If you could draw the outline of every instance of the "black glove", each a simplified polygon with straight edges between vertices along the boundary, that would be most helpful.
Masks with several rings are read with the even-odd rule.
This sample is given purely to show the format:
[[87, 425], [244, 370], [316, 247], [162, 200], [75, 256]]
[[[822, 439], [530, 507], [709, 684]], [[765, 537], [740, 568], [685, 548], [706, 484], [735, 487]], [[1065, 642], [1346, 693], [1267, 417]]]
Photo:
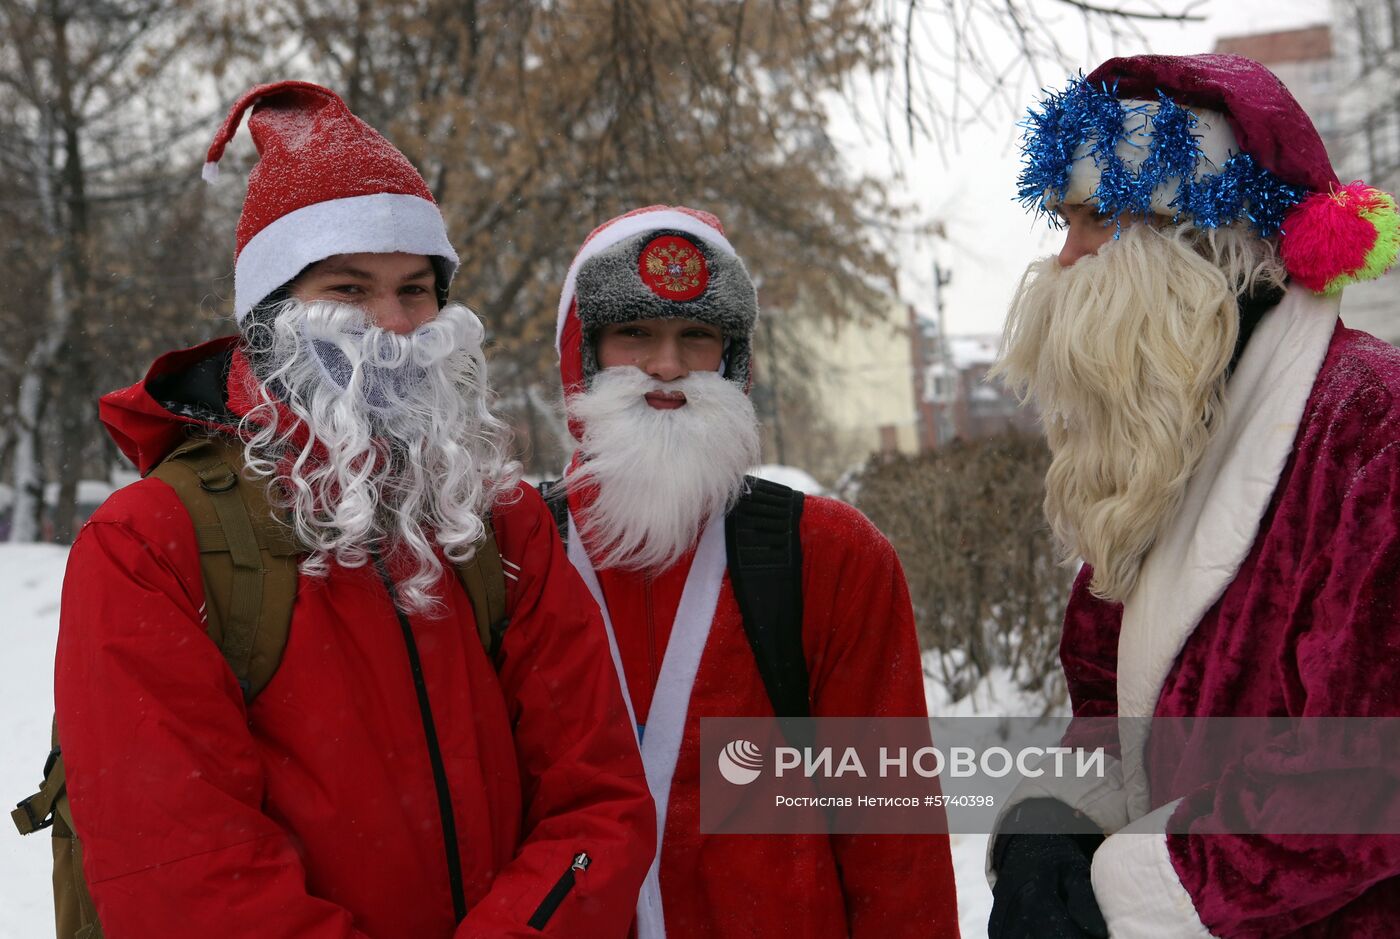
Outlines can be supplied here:
[[997, 878], [993, 891], [994, 902], [988, 926], [988, 939], [1108, 939], [1108, 929], [1094, 895], [1090, 877], [1092, 854], [1104, 838], [1084, 817], [1055, 800], [1036, 800], [1036, 804], [1027, 803], [1012, 825], [1037, 831], [1062, 830], [1075, 833], [1051, 834], [1012, 833], [999, 835], [993, 855]]

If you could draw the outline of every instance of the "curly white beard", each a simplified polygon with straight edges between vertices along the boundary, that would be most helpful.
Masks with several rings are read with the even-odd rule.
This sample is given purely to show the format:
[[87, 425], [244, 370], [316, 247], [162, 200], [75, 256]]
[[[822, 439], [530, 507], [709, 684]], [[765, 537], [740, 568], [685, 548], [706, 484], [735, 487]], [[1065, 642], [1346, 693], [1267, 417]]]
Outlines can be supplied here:
[[484, 530], [483, 518], [498, 501], [515, 490], [521, 468], [508, 457], [509, 429], [491, 413], [480, 320], [464, 306], [449, 303], [431, 322], [404, 336], [370, 326], [362, 308], [330, 302], [287, 300], [277, 311], [265, 334], [254, 337], [260, 401], [241, 421], [247, 467], [253, 475], [272, 480], [269, 490], [289, 514], [298, 538], [312, 550], [301, 571], [312, 576], [325, 576], [331, 559], [347, 567], [363, 566], [372, 554], [405, 554], [414, 572], [398, 584], [400, 599], [411, 612], [431, 612], [441, 607], [432, 591], [444, 568], [435, 548], [454, 562], [468, 559]]
[[[610, 368], [596, 375], [591, 389], [570, 399], [569, 415], [584, 427], [584, 436], [566, 481], [570, 490], [585, 489], [590, 507], [578, 524], [596, 567], [660, 571], [672, 566], [694, 545], [706, 521], [729, 510], [741, 492], [745, 473], [759, 462], [760, 436], [753, 405], [740, 387], [714, 372], [697, 372], [674, 382], [658, 382], [636, 367]], [[688, 403], [674, 410], [656, 410], [643, 397], [651, 391], [683, 392]]]
[[1243, 229], [1200, 231], [1185, 225], [1165, 228], [1125, 224], [1119, 239], [1064, 270], [1052, 256], [1031, 264], [1012, 302], [999, 360], [992, 374], [1004, 377], [1022, 398], [1032, 398], [1042, 413], [1053, 460], [1046, 479], [1045, 513], [1067, 561], [1079, 556], [1093, 568], [1092, 593], [1120, 603], [1133, 591], [1144, 557], [1175, 513], [1223, 412], [1226, 377], [1239, 329], [1237, 295], [1261, 283], [1283, 284], [1284, 273], [1271, 244]]

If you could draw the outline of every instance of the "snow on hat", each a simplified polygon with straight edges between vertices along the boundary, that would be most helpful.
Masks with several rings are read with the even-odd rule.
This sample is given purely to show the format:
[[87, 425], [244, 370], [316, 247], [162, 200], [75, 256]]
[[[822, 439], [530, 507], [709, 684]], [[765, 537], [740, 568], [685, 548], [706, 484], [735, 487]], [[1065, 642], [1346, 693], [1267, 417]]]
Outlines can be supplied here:
[[712, 214], [684, 207], [656, 205], [630, 211], [599, 226], [588, 236], [569, 268], [558, 307], [556, 345], [566, 394], [585, 388], [598, 369], [595, 345], [596, 333], [603, 325], [652, 318], [687, 318], [717, 326], [726, 340], [724, 376], [747, 389], [750, 375], [751, 338], [758, 313], [756, 290], [744, 265], [725, 236], [721, 222]]
[[245, 114], [260, 159], [252, 170], [236, 236], [235, 269], [235, 315], [239, 322], [264, 298], [313, 263], [338, 254], [400, 252], [437, 258], [444, 282], [449, 282], [460, 261], [447, 236], [444, 220], [424, 180], [404, 155], [370, 126], [355, 116], [333, 91], [309, 82], [286, 81], [256, 86], [235, 102], [209, 149], [203, 175], [211, 183], [217, 178], [217, 165]]
[[1049, 94], [1028, 114], [1018, 198], [1028, 207], [1048, 213], [1061, 202], [1094, 204], [1104, 217], [1160, 215], [1207, 229], [1246, 220], [1261, 237], [1280, 236], [1280, 253], [1291, 277], [1314, 291], [1333, 294], [1349, 283], [1377, 277], [1393, 263], [1400, 248], [1400, 220], [1393, 197], [1359, 182], [1341, 185], [1313, 123], [1280, 80], [1261, 64], [1242, 56], [1213, 54], [1189, 56], [1146, 55], [1111, 59], [1061, 92]]

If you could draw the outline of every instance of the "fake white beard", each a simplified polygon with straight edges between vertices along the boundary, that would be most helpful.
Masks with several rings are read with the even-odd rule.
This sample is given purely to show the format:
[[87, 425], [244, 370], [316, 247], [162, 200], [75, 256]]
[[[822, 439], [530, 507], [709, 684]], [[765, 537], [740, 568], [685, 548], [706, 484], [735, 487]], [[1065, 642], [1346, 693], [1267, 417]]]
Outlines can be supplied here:
[[[585, 433], [565, 482], [570, 489], [589, 489], [591, 500], [585, 516], [577, 521], [596, 567], [662, 571], [676, 562], [694, 545], [706, 521], [729, 510], [741, 492], [745, 473], [759, 462], [760, 433], [752, 402], [737, 385], [714, 372], [696, 372], [675, 382], [658, 382], [636, 367], [610, 368], [595, 375], [591, 390], [571, 398], [569, 416], [582, 424]], [[643, 397], [652, 391], [684, 392], [687, 404], [674, 410], [656, 410]]]
[[[245, 415], [240, 425], [249, 472], [272, 481], [269, 491], [289, 513], [298, 538], [312, 550], [301, 569], [311, 576], [325, 576], [330, 558], [347, 567], [363, 566], [372, 554], [407, 554], [413, 573], [396, 586], [402, 603], [413, 612], [430, 612], [440, 607], [432, 591], [443, 571], [435, 546], [452, 562], [469, 559], [484, 530], [483, 516], [516, 487], [521, 468], [508, 457], [509, 429], [491, 413], [480, 320], [464, 306], [449, 303], [431, 322], [404, 336], [370, 326], [362, 308], [330, 302], [288, 300], [277, 311], [267, 334], [256, 338], [260, 403]], [[292, 413], [294, 420], [279, 419], [279, 404]], [[295, 442], [302, 426], [310, 432], [304, 443]]]
[[1162, 229], [1135, 223], [1124, 226], [1120, 238], [1063, 270], [1052, 256], [1031, 264], [1012, 302], [1000, 357], [992, 374], [1005, 378], [1021, 397], [1033, 399], [1041, 411], [1053, 460], [1046, 479], [1045, 512], [1067, 561], [1079, 556], [1093, 568], [1092, 592], [1099, 597], [1121, 602], [1132, 592], [1144, 557], [1178, 508], [1187, 483], [1197, 469], [1222, 413], [1227, 369], [1238, 334], [1238, 294], [1259, 282], [1282, 283], [1283, 275], [1271, 245], [1249, 232], [1223, 229], [1207, 233], [1184, 226]]

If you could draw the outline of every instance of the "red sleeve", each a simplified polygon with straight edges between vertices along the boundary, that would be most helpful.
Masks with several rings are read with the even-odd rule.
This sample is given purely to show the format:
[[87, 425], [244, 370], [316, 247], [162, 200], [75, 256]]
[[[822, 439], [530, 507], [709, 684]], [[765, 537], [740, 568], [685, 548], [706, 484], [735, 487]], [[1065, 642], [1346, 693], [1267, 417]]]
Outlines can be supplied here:
[[625, 936], [641, 885], [656, 850], [655, 813], [600, 616], [589, 592], [566, 557], [551, 515], [533, 488], [522, 485], [520, 501], [497, 511], [501, 552], [510, 574], [510, 618], [498, 670], [513, 722], [525, 804], [524, 840], [514, 860], [501, 871], [486, 898], [474, 907], [457, 932], [458, 937], [537, 937], [541, 932], [519, 925], [529, 921], [581, 852], [591, 859], [548, 920], [542, 933], [555, 936]]
[[186, 935], [194, 923], [203, 938], [251, 936], [322, 939], [360, 938], [347, 911], [308, 894], [298, 853], [283, 831], [260, 808], [265, 780], [247, 723], [241, 693], [219, 650], [207, 637], [202, 620], [203, 587], [191, 522], [171, 490], [158, 480], [146, 480], [115, 494], [81, 533], [71, 551], [63, 588], [55, 681], [57, 716], [75, 827], [84, 844], [84, 870], [107, 939]]
[[[923, 673], [910, 598], [901, 565], [890, 542], [857, 510], [834, 500], [809, 496], [805, 501], [801, 531], [803, 548], [804, 640], [810, 671], [813, 717], [927, 717]], [[947, 835], [833, 835], [832, 844], [839, 865], [852, 939], [901, 939], [905, 937], [958, 937], [956, 890]]]
[[[1288, 614], [1294, 621], [1310, 623], [1296, 645], [1296, 665], [1304, 696], [1301, 717], [1400, 717], [1400, 643], [1395, 632], [1400, 606], [1400, 444], [1392, 444], [1364, 466], [1353, 481], [1324, 553], [1310, 562], [1326, 573], [1321, 589]], [[1171, 859], [1204, 922], [1218, 936], [1287, 936], [1307, 926], [1324, 927], [1337, 910], [1358, 900], [1375, 915], [1378, 903], [1390, 902], [1386, 919], [1393, 921], [1396, 878], [1400, 878], [1400, 834], [1349, 834], [1345, 835], [1168, 836]], [[1173, 816], [1173, 826], [1188, 820], [1193, 829], [1210, 830], [1217, 817], [1239, 823], [1308, 816], [1328, 805], [1361, 807], [1343, 814], [1393, 833], [1400, 822], [1400, 795], [1395, 785], [1400, 754], [1395, 751], [1392, 721], [1348, 722], [1345, 741], [1331, 740], [1325, 723], [1321, 733], [1298, 732], [1242, 756], [1239, 764], [1227, 768], [1219, 784], [1188, 797]], [[1367, 893], [1385, 880], [1389, 902]]]

